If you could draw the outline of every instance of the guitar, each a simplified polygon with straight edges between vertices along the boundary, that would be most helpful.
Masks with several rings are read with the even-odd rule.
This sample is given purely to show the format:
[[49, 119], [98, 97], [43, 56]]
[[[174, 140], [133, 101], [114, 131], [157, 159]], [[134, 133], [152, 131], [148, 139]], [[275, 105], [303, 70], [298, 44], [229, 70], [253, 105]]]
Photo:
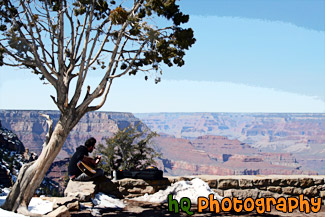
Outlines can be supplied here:
[[78, 162], [77, 165], [77, 166], [82, 172], [91, 177], [96, 174], [96, 172], [95, 168], [98, 163], [100, 159], [100, 156], [98, 156], [94, 159], [88, 157], [84, 157], [83, 160]]

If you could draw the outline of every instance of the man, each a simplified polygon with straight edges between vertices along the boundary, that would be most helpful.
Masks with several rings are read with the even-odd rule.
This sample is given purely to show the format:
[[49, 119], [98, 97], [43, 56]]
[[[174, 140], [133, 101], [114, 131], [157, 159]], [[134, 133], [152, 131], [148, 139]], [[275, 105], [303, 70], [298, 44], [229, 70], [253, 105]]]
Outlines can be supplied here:
[[86, 181], [93, 180], [97, 177], [104, 176], [104, 171], [101, 169], [96, 169], [96, 173], [92, 176], [89, 176], [84, 173], [78, 168], [77, 164], [80, 160], [91, 166], [96, 166], [100, 160], [100, 156], [98, 156], [94, 159], [90, 157], [89, 156], [89, 152], [90, 153], [95, 149], [96, 139], [92, 137], [86, 141], [84, 146], [79, 146], [76, 150], [76, 151], [70, 160], [68, 168], [68, 172], [70, 179], [74, 180], [75, 181]]

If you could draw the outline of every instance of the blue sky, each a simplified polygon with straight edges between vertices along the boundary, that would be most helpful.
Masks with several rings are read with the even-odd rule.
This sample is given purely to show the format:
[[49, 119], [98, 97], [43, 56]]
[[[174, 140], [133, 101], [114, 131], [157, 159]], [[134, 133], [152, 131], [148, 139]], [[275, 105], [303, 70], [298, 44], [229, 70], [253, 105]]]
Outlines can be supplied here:
[[[185, 66], [181, 67], [165, 68], [162, 80], [159, 84], [154, 84], [154, 80], [144, 81], [143, 75], [122, 78], [115, 80], [107, 101], [102, 110], [107, 111], [123, 111], [139, 113], [144, 112], [325, 112], [325, 0], [203, 0], [199, 1], [191, 0], [181, 0], [179, 5], [183, 11], [190, 14], [190, 22], [186, 25], [193, 28], [197, 42], [187, 53]], [[43, 86], [36, 76], [18, 69], [2, 68], [0, 86], [0, 109], [56, 109], [49, 96], [54, 93], [50, 86]], [[96, 77], [92, 76], [88, 81], [90, 84], [95, 83]]]

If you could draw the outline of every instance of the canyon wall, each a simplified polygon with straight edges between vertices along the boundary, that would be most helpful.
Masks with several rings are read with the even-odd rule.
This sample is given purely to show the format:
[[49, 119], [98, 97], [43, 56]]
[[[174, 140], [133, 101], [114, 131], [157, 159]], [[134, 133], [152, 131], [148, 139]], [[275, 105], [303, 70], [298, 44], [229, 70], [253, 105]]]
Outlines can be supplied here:
[[139, 118], [152, 130], [157, 132], [171, 135], [177, 138], [184, 138], [194, 140], [200, 136], [211, 135], [225, 136], [229, 139], [234, 139], [258, 149], [262, 152], [284, 153], [293, 154], [304, 170], [312, 170], [316, 171], [320, 174], [325, 174], [325, 113], [257, 113], [146, 113], [134, 115]]
[[176, 138], [165, 136], [161, 136], [154, 139], [154, 143], [163, 154], [164, 159], [161, 160], [160, 165], [168, 175], [201, 175], [205, 174], [218, 175], [255, 175], [264, 174], [262, 175], [277, 174], [287, 175], [294, 174], [305, 174], [314, 175], [318, 173], [312, 170], [302, 169], [300, 164], [292, 154], [288, 153], [282, 153], [262, 152], [258, 149], [234, 139], [229, 139], [223, 136], [210, 136], [201, 136], [195, 139], [190, 140], [182, 138]]
[[[85, 115], [73, 129], [70, 133], [61, 151], [58, 156], [58, 159], [63, 159], [73, 154], [78, 146], [83, 145], [86, 140], [90, 137], [95, 137], [100, 142], [104, 143], [104, 139], [111, 136], [119, 130], [117, 129], [123, 129], [131, 125], [135, 126], [139, 124], [138, 128], [141, 130], [148, 129], [145, 125], [141, 123], [139, 119], [135, 118], [132, 113], [106, 112], [90, 112]], [[45, 119], [39, 113], [48, 114], [54, 122], [55, 125], [59, 118], [59, 111], [46, 111], [0, 110], [0, 119], [3, 126], [12, 131], [15, 132], [26, 148], [38, 154], [41, 152], [43, 143], [48, 130], [48, 126]]]
[[[247, 127], [260, 126], [261, 117], [238, 115], [210, 114], [206, 113], [202, 114], [193, 113], [183, 116], [179, 114], [151, 115], [147, 117], [143, 114], [139, 116], [153, 131], [157, 131], [161, 136], [155, 138], [152, 142], [155, 149], [163, 155], [158, 161], [158, 167], [168, 175], [199, 175], [203, 174], [220, 175], [236, 175], [281, 174], [285, 175], [294, 174], [306, 174], [313, 175], [319, 173], [324, 166], [317, 164], [321, 169], [317, 170], [304, 166], [305, 161], [297, 160], [297, 156], [290, 153], [275, 152], [268, 149], [262, 150], [251, 142], [242, 142], [243, 137], [235, 138], [238, 133], [247, 136]], [[85, 140], [91, 136], [95, 137], [98, 141], [104, 143], [104, 138], [110, 137], [119, 129], [123, 129], [130, 125], [139, 125], [140, 131], [149, 128], [131, 113], [105, 112], [92, 112], [85, 115], [78, 124], [71, 132], [57, 159], [47, 174], [56, 181], [61, 182], [66, 171], [67, 158], [74, 153], [76, 147], [83, 144]], [[59, 111], [32, 111], [0, 110], [0, 118], [2, 125], [16, 133], [19, 138], [30, 151], [40, 153], [43, 142], [48, 129], [45, 118], [41, 117], [39, 113], [49, 114], [55, 123], [59, 118]], [[265, 125], [275, 129], [280, 128], [277, 124], [281, 118], [276, 117], [265, 118]], [[306, 135], [312, 136], [312, 132], [322, 132], [322, 121], [316, 130], [309, 125], [310, 129], [305, 129]], [[274, 136], [280, 135], [278, 130], [274, 130]], [[228, 135], [216, 135], [222, 132], [228, 132]], [[319, 136], [312, 139], [322, 142]], [[212, 117], [219, 117], [217, 121], [212, 121]], [[297, 124], [296, 131], [300, 131], [299, 124]], [[285, 138], [292, 143], [293, 139]], [[174, 132], [174, 135], [165, 134]], [[231, 131], [235, 132], [230, 135]], [[312, 158], [317, 161], [317, 158]]]

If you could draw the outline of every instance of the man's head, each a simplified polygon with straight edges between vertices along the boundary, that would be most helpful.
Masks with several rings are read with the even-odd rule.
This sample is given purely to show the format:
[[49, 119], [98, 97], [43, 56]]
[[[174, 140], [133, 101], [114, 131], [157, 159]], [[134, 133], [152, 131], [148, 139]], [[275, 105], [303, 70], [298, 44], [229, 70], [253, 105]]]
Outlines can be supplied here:
[[86, 139], [85, 145], [87, 148], [89, 153], [90, 153], [94, 150], [96, 142], [96, 139], [92, 137], [90, 138], [87, 140]]

